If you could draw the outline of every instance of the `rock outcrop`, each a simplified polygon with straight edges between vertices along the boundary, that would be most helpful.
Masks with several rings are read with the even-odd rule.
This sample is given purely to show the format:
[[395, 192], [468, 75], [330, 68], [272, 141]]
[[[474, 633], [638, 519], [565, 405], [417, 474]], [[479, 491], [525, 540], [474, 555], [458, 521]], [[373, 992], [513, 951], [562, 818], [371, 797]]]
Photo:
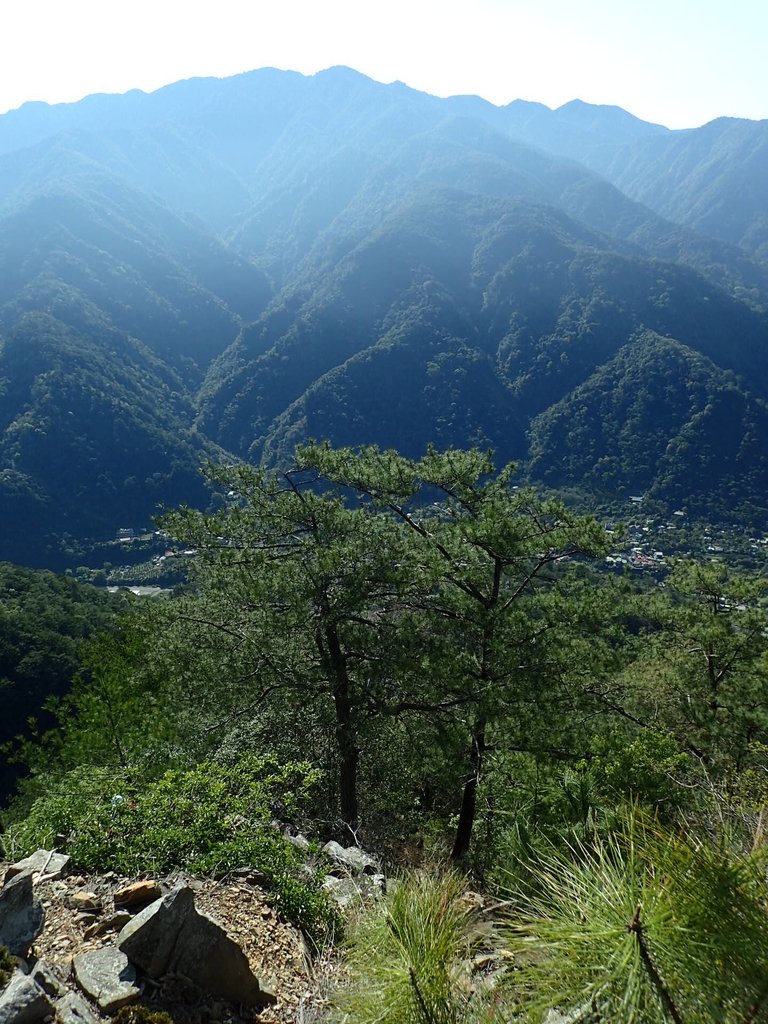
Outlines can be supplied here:
[[0, 890], [0, 946], [4, 946], [13, 955], [24, 958], [29, 950], [34, 940], [42, 930], [45, 918], [44, 908], [33, 892], [33, 875], [29, 870], [12, 877], [10, 881]]
[[117, 944], [119, 949], [151, 978], [159, 979], [172, 971], [193, 979], [200, 988], [234, 1003], [240, 1003], [250, 1006], [262, 1006], [274, 1001], [274, 997], [263, 990], [259, 981], [253, 974], [241, 949], [214, 920], [196, 910], [193, 890], [187, 886], [180, 886], [146, 908], [121, 930]]
[[322, 852], [333, 866], [323, 880], [323, 889], [342, 911], [347, 910], [357, 902], [383, 894], [386, 890], [386, 879], [377, 860], [357, 846], [343, 847], [335, 841], [330, 841], [322, 848]]
[[73, 962], [74, 977], [81, 988], [99, 1007], [104, 1013], [113, 1014], [123, 1006], [135, 1001], [142, 992], [137, 983], [137, 971], [124, 953], [115, 947], [108, 946], [103, 948], [87, 951], [75, 956]]
[[19, 874], [29, 872], [42, 878], [51, 879], [60, 878], [67, 870], [70, 860], [67, 855], [54, 851], [40, 849], [29, 856], [9, 866], [5, 873], [5, 883], [9, 882], [13, 877]]
[[[0, 993], [0, 1024], [36, 1024], [47, 1019], [58, 1024], [102, 1024], [121, 1007], [138, 1000], [149, 1009], [162, 1009], [187, 1024], [206, 1024], [214, 1019], [240, 1024], [253, 1020], [254, 1009], [265, 1024], [294, 1021], [306, 1007], [316, 1016], [323, 997], [314, 989], [303, 936], [278, 917], [258, 883], [258, 871], [236, 872], [222, 880], [185, 878], [139, 879], [120, 878], [110, 871], [102, 875], [58, 875], [67, 866], [48, 850], [0, 872], [7, 880], [0, 892], [0, 933], [18, 958], [18, 967]], [[258, 979], [265, 967], [269, 987]]]
[[6, 987], [0, 993], [0, 1024], [35, 1024], [53, 1013], [54, 1005], [40, 986], [30, 977], [19, 971], [15, 971]]

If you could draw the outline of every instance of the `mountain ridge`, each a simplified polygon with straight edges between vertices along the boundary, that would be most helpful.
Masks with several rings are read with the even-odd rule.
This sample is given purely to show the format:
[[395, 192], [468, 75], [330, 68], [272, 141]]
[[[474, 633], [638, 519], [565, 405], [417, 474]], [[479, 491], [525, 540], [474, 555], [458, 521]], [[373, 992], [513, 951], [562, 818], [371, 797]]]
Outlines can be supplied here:
[[[641, 476], [656, 498], [680, 503], [689, 485], [691, 508], [727, 510], [741, 478], [758, 520], [764, 514], [761, 444], [767, 443], [768, 263], [761, 256], [768, 197], [762, 175], [763, 122], [721, 122], [677, 133], [622, 111], [573, 101], [554, 110], [521, 100], [499, 108], [475, 96], [440, 99], [396, 83], [385, 86], [350, 69], [332, 68], [313, 76], [264, 68], [228, 79], [192, 79], [149, 93], [102, 96], [45, 110], [35, 106], [0, 117], [0, 369], [7, 395], [0, 421], [0, 497], [7, 526], [0, 556], [47, 564], [59, 534], [105, 535], [127, 516], [147, 520], [159, 503], [207, 502], [196, 468], [204, 458], [250, 458], [277, 466], [290, 458], [293, 444], [310, 434], [345, 444], [376, 442], [418, 454], [427, 444], [492, 446], [500, 459], [515, 458], [536, 478], [570, 487], [585, 479], [596, 492], [638, 490]], [[653, 357], [678, 379], [665, 407], [661, 377], [639, 404], [618, 399]], [[741, 476], [718, 472], [702, 446], [711, 424]], [[657, 194], [666, 153], [684, 160], [665, 195]], [[619, 415], [643, 426], [635, 443]], [[595, 424], [581, 427], [580, 408], [589, 408]]]

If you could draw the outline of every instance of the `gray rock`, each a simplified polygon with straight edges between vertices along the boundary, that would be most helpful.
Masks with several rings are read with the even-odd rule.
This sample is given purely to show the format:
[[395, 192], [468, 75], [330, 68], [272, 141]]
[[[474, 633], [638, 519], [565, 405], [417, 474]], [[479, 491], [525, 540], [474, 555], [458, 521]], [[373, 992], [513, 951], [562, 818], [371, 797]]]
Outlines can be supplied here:
[[70, 991], [55, 1004], [56, 1020], [57, 1024], [101, 1024], [100, 1019], [94, 1012], [86, 1000], [78, 992]]
[[290, 834], [284, 835], [288, 842], [301, 852], [305, 853], [309, 851], [311, 847], [309, 840], [301, 833], [293, 835]]
[[186, 886], [181, 886], [146, 908], [122, 929], [118, 938], [118, 946], [134, 964], [153, 978], [159, 978], [172, 971], [192, 979], [203, 990], [232, 1002], [261, 1007], [275, 1000], [262, 990], [259, 981], [252, 973], [244, 953], [216, 922], [195, 910], [193, 890]]
[[193, 891], [188, 887], [182, 885], [173, 889], [170, 893], [146, 907], [121, 929], [116, 945], [128, 956], [131, 961], [153, 978], [158, 978], [168, 972], [178, 937], [195, 911]]
[[53, 851], [40, 849], [29, 856], [9, 866], [6, 870], [4, 882], [8, 882], [17, 875], [28, 871], [39, 874], [49, 880], [61, 878], [66, 873], [70, 860], [69, 856]]
[[325, 854], [328, 859], [335, 863], [343, 863], [345, 850], [338, 842], [332, 841], [328, 841], [322, 848], [322, 853]]
[[16, 876], [0, 890], [0, 945], [4, 946], [14, 955], [24, 958], [34, 940], [42, 930], [45, 918], [45, 912], [41, 903], [33, 896], [33, 882], [31, 872], [25, 872]]
[[326, 875], [322, 883], [322, 889], [335, 904], [342, 910], [346, 910], [356, 902], [360, 902], [362, 894], [355, 881], [350, 878], [341, 878], [331, 875]]
[[353, 877], [349, 876], [340, 877], [336, 875], [330, 874], [323, 879], [322, 888], [331, 899], [343, 910], [364, 899], [371, 899], [383, 895], [386, 890], [386, 883], [383, 875], [370, 875], [366, 874]]
[[378, 863], [374, 858], [357, 847], [349, 847], [344, 850], [344, 863], [357, 873], [362, 874], [375, 875], [381, 873], [381, 869]]
[[73, 962], [73, 968], [76, 981], [87, 995], [107, 1014], [113, 1014], [121, 1007], [136, 1000], [141, 991], [136, 982], [136, 970], [129, 962], [128, 957], [117, 948], [109, 946], [84, 952], [75, 956]]
[[7, 986], [0, 993], [0, 1024], [35, 1024], [53, 1012], [53, 1005], [47, 995], [30, 977], [15, 971]]
[[30, 976], [37, 984], [50, 998], [54, 999], [61, 998], [67, 991], [64, 985], [48, 966], [44, 961], [38, 961], [34, 966], [31, 972]]
[[380, 874], [380, 868], [376, 860], [356, 846], [345, 848], [336, 842], [330, 841], [322, 848], [322, 852], [334, 863], [355, 874]]

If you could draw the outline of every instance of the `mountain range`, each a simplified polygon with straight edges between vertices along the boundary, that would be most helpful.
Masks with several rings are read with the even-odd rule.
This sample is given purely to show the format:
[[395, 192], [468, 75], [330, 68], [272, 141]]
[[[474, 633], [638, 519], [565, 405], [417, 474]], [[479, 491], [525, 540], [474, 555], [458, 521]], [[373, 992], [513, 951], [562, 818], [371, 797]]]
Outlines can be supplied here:
[[146, 522], [158, 506], [209, 501], [198, 470], [202, 460], [239, 458], [280, 466], [306, 436], [348, 445], [373, 442], [416, 455], [428, 444], [493, 447], [499, 462], [514, 458], [531, 481], [617, 499], [639, 493], [700, 515], [742, 518], [768, 528], [768, 123], [723, 118], [699, 128], [674, 132], [621, 110], [574, 101], [556, 110], [521, 100], [499, 108], [473, 96], [439, 99], [398, 84], [381, 85], [345, 67], [310, 76], [265, 69], [227, 79], [192, 79], [146, 95], [92, 96], [74, 105], [27, 104], [0, 119], [0, 559], [55, 566], [65, 546]]

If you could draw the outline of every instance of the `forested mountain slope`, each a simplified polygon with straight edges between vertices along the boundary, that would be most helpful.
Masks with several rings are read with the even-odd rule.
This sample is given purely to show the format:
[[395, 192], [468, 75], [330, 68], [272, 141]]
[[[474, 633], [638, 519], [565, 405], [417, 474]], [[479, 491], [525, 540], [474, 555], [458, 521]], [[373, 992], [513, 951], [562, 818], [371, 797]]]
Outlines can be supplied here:
[[[33, 719], [40, 731], [52, 726], [56, 719], [43, 711], [43, 705], [50, 697], [61, 697], [69, 690], [73, 676], [80, 666], [86, 640], [110, 625], [125, 606], [125, 599], [47, 572], [27, 570], [0, 561], [0, 693], [2, 697], [3, 715], [0, 724], [0, 744], [6, 744], [23, 734], [30, 735], [29, 720]], [[4, 757], [0, 767], [0, 799], [5, 800], [19, 771]]]
[[36, 564], [49, 564], [59, 536], [110, 536], [123, 521], [147, 520], [161, 502], [205, 499], [198, 472], [201, 459], [217, 450], [194, 429], [194, 394], [211, 359], [235, 338], [242, 321], [236, 309], [256, 311], [269, 293], [264, 276], [246, 261], [237, 258], [198, 226], [187, 223], [148, 197], [108, 177], [49, 186], [0, 221], [0, 380], [4, 384], [0, 413], [0, 487], [4, 524], [0, 555]]
[[761, 159], [763, 123], [720, 122], [687, 132], [671, 132], [620, 110], [575, 102], [557, 110], [519, 101], [499, 109], [473, 96], [439, 100], [396, 83], [386, 87], [344, 67], [310, 77], [267, 69], [222, 80], [189, 80], [148, 95], [100, 96], [57, 107], [31, 103], [0, 118], [0, 494], [4, 523], [0, 556], [48, 565], [62, 534], [95, 538], [149, 517], [160, 503], [206, 502], [197, 467], [206, 456], [287, 461], [295, 442], [309, 435], [349, 444], [373, 441], [416, 454], [427, 444], [487, 445], [528, 465], [534, 479], [616, 493], [648, 489], [661, 500], [725, 512], [747, 507], [755, 520], [764, 516], [768, 275], [759, 226], [768, 213]]
[[554, 111], [540, 105], [514, 103], [505, 108], [483, 111], [490, 122], [502, 126], [514, 137], [555, 154], [573, 158], [613, 183], [626, 195], [668, 219], [724, 241], [738, 245], [764, 261], [768, 253], [768, 120], [756, 121], [722, 117], [695, 129], [672, 131], [640, 121], [616, 107], [596, 107], [575, 100]]
[[[766, 479], [761, 447], [768, 441], [766, 318], [681, 266], [611, 252], [604, 238], [549, 208], [519, 202], [480, 200], [455, 191], [439, 190], [400, 209], [305, 296], [302, 284], [243, 333], [211, 370], [202, 404], [204, 426], [222, 445], [246, 457], [285, 461], [302, 436], [327, 437], [337, 444], [372, 442], [416, 454], [430, 442], [452, 443], [459, 437], [496, 450], [500, 458], [527, 459], [529, 436], [537, 452], [532, 471], [560, 484], [588, 483], [601, 492], [651, 489], [660, 499], [687, 500], [702, 510], [720, 486], [717, 456], [734, 447], [740, 459], [727, 461], [730, 495], [741, 473], [755, 498]], [[617, 455], [616, 423], [602, 416], [601, 394], [632, 387], [647, 407], [643, 419], [618, 420], [626, 436]], [[646, 330], [675, 341], [690, 357], [670, 364], [658, 349], [658, 366], [646, 355], [641, 375], [618, 355], [644, 350]], [[693, 425], [705, 409], [723, 448], [704, 457], [705, 436]], [[589, 444], [575, 428], [570, 404], [578, 400], [592, 428]], [[545, 424], [562, 413], [569, 444], [548, 438]], [[734, 418], [732, 407], [715, 401], [721, 393], [737, 393], [750, 410]], [[699, 386], [703, 363], [708, 367], [706, 388]], [[753, 440], [742, 450], [745, 434]]]

